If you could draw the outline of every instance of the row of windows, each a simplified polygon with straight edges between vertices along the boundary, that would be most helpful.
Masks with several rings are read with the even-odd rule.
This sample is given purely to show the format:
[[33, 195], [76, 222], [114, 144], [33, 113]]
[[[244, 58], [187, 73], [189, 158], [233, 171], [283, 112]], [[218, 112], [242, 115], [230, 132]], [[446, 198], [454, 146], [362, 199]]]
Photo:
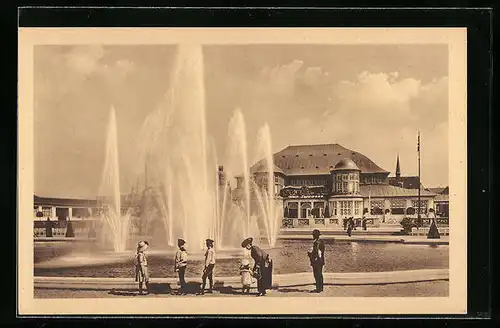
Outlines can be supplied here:
[[313, 179], [309, 180], [305, 179], [293, 179], [291, 180], [290, 181], [290, 185], [295, 186], [302, 186], [321, 185], [325, 185], [327, 184], [327, 180], [321, 179]]
[[[83, 208], [76, 207], [72, 208], [72, 217], [80, 218], [81, 217], [95, 216], [99, 215], [100, 211], [100, 209], [96, 208], [91, 208], [89, 213], [89, 208]], [[42, 206], [41, 212], [42, 212], [43, 217], [52, 217], [52, 208], [47, 206]], [[56, 216], [63, 215], [69, 215], [69, 209], [67, 208], [56, 208]], [[34, 206], [34, 213], [35, 217], [38, 211], [38, 206]]]
[[355, 180], [359, 180], [358, 174], [354, 173], [348, 174], [343, 174], [337, 173], [336, 176], [336, 181], [342, 181]]
[[[327, 185], [328, 181], [325, 179], [290, 179], [290, 185], [298, 186], [311, 185]], [[359, 173], [352, 173], [346, 174], [336, 173], [334, 180], [337, 181], [359, 181]], [[368, 184], [375, 184], [382, 183], [386, 180], [382, 177], [376, 176], [365, 176], [362, 180], [363, 183]], [[281, 177], [275, 176], [274, 181], [276, 183], [284, 183], [284, 179]], [[267, 177], [263, 178], [267, 180]]]
[[363, 183], [368, 184], [377, 184], [382, 183], [386, 180], [384, 178], [376, 176], [367, 176], [363, 178]]
[[338, 193], [344, 193], [342, 194], [351, 193], [358, 193], [359, 191], [359, 182], [355, 182], [349, 181], [351, 182], [343, 181], [341, 182], [336, 182], [335, 187], [335, 192]]
[[[50, 217], [52, 213], [51, 208], [52, 207], [42, 207], [42, 212], [44, 217]], [[38, 206], [34, 206], [34, 213], [35, 217], [38, 211]]]
[[[340, 216], [358, 215], [362, 215], [363, 201], [335, 201], [330, 203], [329, 206], [330, 214], [333, 216], [342, 215]], [[398, 208], [384, 209], [383, 204], [377, 203], [382, 201], [375, 201], [375, 202], [371, 204], [370, 214], [375, 215], [390, 214], [401, 215], [405, 214], [410, 215], [418, 214], [418, 208], [410, 207], [407, 208], [403, 207]], [[302, 203], [300, 209], [302, 218], [307, 217], [309, 213], [316, 215], [315, 212], [320, 216], [324, 214], [323, 203], [314, 202], [314, 208], [311, 213], [311, 205], [308, 201], [307, 203]], [[287, 204], [289, 212], [289, 218], [297, 218], [299, 213], [298, 204], [297, 202], [292, 202]], [[427, 207], [423, 207], [419, 210], [421, 214], [427, 214]], [[319, 211], [318, 208], [322, 208]]]

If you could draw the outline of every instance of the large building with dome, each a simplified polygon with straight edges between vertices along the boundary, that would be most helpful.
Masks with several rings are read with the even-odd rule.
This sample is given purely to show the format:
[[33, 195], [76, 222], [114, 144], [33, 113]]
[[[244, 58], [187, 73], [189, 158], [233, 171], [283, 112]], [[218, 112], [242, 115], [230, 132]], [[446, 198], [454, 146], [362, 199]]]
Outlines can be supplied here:
[[[283, 207], [283, 227], [329, 226], [338, 227], [343, 226], [343, 220], [351, 217], [359, 224], [365, 212], [368, 225], [379, 224], [396, 224], [404, 217], [416, 217], [420, 208], [421, 217], [426, 218], [430, 210], [436, 210], [434, 201], [438, 194], [421, 185], [419, 205], [418, 177], [401, 177], [399, 157], [397, 157], [395, 176], [389, 178], [390, 172], [383, 169], [361, 153], [348, 149], [338, 144], [323, 144], [321, 145], [303, 145], [289, 146], [273, 155], [274, 165], [274, 186], [278, 201]], [[267, 186], [267, 169], [263, 162], [259, 162], [250, 168], [251, 175], [258, 186], [262, 187]], [[440, 216], [447, 217], [447, 213], [436, 213]], [[238, 188], [241, 188], [241, 178], [239, 178]]]

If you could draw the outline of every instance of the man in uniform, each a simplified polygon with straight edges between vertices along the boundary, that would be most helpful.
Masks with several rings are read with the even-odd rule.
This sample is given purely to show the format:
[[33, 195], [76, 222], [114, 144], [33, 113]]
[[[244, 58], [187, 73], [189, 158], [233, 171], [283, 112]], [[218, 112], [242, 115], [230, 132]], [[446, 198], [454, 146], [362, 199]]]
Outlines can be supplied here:
[[316, 284], [316, 289], [311, 292], [319, 293], [323, 291], [323, 276], [322, 272], [325, 261], [325, 247], [324, 243], [320, 238], [321, 234], [319, 230], [315, 229], [312, 233], [313, 239], [313, 247], [311, 252], [308, 252]]

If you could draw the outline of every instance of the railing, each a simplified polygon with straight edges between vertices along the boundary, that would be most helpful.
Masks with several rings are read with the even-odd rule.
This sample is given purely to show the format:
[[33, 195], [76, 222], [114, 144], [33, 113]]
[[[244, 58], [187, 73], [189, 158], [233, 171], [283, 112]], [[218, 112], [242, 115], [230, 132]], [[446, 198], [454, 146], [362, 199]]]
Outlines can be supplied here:
[[293, 219], [283, 219], [282, 222], [282, 227], [287, 228], [292, 228], [293, 226]]
[[309, 226], [309, 219], [298, 219], [298, 225], [301, 226]]
[[[426, 236], [429, 232], [430, 228], [429, 227], [415, 228], [415, 227], [411, 229], [410, 235], [415, 236]], [[439, 227], [438, 230], [440, 235], [444, 235], [445, 236], [449, 235], [449, 228], [447, 227]]]
[[330, 218], [329, 220], [329, 224], [333, 224], [338, 225], [339, 219], [334, 218]]
[[[88, 237], [90, 229], [91, 228], [73, 228], [73, 230], [75, 237]], [[66, 236], [67, 228], [52, 228], [52, 236], [55, 237], [64, 237]], [[36, 227], [38, 228], [34, 228], [34, 237], [46, 237], [46, 228], [40, 228]]]
[[320, 225], [325, 225], [325, 219], [314, 219], [315, 224]]
[[449, 225], [449, 218], [436, 218], [436, 224], [441, 225]]

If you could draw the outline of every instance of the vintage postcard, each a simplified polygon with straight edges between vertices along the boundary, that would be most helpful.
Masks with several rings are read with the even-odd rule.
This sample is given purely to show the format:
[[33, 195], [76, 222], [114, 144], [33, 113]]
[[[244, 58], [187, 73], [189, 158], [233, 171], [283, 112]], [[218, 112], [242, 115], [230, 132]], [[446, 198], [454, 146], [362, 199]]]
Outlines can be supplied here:
[[401, 314], [466, 314], [467, 251], [466, 206], [466, 28], [353, 28], [280, 29], [276, 28], [109, 28], [39, 29], [19, 28], [19, 106], [18, 303], [19, 315], [122, 314], [196, 315]]

